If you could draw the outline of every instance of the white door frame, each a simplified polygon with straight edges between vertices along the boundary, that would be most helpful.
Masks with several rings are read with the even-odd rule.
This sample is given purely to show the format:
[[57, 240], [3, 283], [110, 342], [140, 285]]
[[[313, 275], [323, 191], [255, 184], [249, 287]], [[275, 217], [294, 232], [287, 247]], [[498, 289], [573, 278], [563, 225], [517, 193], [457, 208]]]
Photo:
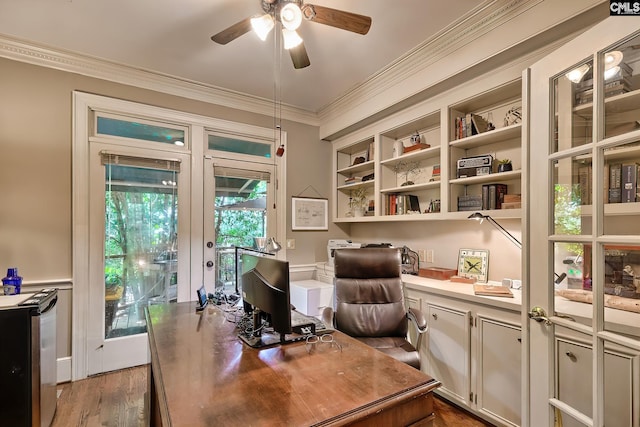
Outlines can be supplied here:
[[[73, 239], [72, 258], [73, 284], [71, 362], [71, 380], [75, 381], [88, 377], [88, 327], [91, 307], [89, 288], [90, 238], [89, 181], [90, 139], [93, 127], [92, 111], [129, 115], [133, 117], [144, 117], [159, 121], [188, 127], [190, 138], [183, 147], [169, 146], [163, 148], [151, 142], [145, 146], [149, 149], [184, 155], [189, 155], [190, 175], [184, 175], [189, 182], [190, 193], [186, 196], [190, 201], [190, 208], [182, 214], [189, 216], [188, 246], [180, 255], [188, 258], [189, 270], [186, 274], [190, 277], [191, 285], [178, 290], [178, 301], [195, 300], [195, 291], [203, 284], [204, 250], [205, 246], [203, 226], [205, 221], [204, 202], [203, 158], [207, 150], [206, 131], [213, 130], [239, 136], [246, 135], [257, 138], [274, 140], [274, 130], [267, 128], [239, 123], [91, 94], [75, 91], [73, 95], [72, 152], [72, 219]], [[278, 184], [277, 199], [278, 203], [277, 238], [282, 243], [286, 236], [286, 191], [285, 180], [286, 172], [284, 159], [278, 159], [275, 179]], [[131, 141], [120, 141], [122, 147], [131, 146]]]

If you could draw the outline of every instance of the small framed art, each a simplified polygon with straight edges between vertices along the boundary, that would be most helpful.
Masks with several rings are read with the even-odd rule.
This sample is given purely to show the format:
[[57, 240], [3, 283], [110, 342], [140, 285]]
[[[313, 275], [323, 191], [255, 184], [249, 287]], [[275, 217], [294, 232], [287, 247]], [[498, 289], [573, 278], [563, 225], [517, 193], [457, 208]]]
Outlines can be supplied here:
[[292, 230], [328, 230], [328, 200], [319, 198], [310, 198], [292, 197]]

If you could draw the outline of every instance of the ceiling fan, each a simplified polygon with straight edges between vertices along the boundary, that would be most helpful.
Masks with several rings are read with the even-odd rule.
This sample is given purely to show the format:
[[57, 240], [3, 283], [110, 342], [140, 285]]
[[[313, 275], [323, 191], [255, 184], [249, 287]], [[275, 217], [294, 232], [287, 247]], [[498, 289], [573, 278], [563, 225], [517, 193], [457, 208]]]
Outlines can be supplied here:
[[308, 67], [310, 63], [302, 38], [296, 32], [303, 19], [327, 25], [364, 35], [368, 32], [372, 21], [370, 17], [327, 7], [304, 3], [303, 0], [261, 0], [261, 6], [265, 14], [244, 19], [214, 35], [210, 38], [215, 42], [223, 45], [232, 41], [253, 29], [260, 38], [264, 41], [277, 22], [281, 23], [284, 48], [289, 50], [294, 67], [298, 69]]

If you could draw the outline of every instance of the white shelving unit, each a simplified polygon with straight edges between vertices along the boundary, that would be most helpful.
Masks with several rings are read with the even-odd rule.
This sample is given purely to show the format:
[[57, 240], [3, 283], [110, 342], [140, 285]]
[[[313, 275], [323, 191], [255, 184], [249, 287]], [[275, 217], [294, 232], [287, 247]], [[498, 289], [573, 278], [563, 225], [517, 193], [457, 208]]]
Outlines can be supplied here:
[[[521, 106], [522, 80], [518, 78], [498, 85], [490, 89], [464, 97], [459, 94], [441, 97], [436, 101], [368, 127], [367, 134], [355, 133], [353, 143], [346, 138], [334, 144], [335, 196], [333, 222], [371, 222], [463, 219], [469, 214], [458, 210], [458, 197], [473, 194], [481, 195], [483, 185], [498, 183], [507, 185], [509, 194], [521, 194], [521, 169], [524, 162], [522, 145], [522, 123], [504, 125], [504, 118], [509, 109]], [[457, 177], [457, 162], [460, 158], [489, 154], [496, 160], [507, 158], [512, 159], [513, 171], [498, 173], [495, 160], [490, 174], [461, 178]], [[472, 113], [488, 119], [496, 118], [495, 129], [462, 138], [455, 138], [456, 117]], [[364, 216], [355, 217], [349, 205], [350, 192], [360, 187], [366, 187], [373, 208]], [[521, 209], [496, 209], [491, 211], [492, 216], [507, 218], [521, 218]], [[418, 134], [422, 144], [427, 144], [425, 148], [411, 150], [412, 140]], [[354, 164], [355, 157], [364, 157], [365, 163]], [[358, 179], [372, 173], [374, 177], [363, 182]], [[401, 154], [396, 153], [400, 142], [406, 151]], [[345, 184], [345, 180], [357, 176], [357, 181]]]

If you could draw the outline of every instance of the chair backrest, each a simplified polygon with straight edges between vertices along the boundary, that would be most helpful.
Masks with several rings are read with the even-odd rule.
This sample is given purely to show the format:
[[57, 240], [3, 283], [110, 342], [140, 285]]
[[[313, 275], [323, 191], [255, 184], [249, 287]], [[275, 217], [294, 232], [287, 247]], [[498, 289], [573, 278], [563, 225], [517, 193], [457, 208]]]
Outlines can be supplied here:
[[406, 336], [408, 327], [401, 274], [401, 257], [400, 250], [396, 248], [361, 248], [359, 249], [336, 249], [334, 267], [335, 275], [334, 281], [335, 289], [335, 327], [353, 337], [365, 337]]

